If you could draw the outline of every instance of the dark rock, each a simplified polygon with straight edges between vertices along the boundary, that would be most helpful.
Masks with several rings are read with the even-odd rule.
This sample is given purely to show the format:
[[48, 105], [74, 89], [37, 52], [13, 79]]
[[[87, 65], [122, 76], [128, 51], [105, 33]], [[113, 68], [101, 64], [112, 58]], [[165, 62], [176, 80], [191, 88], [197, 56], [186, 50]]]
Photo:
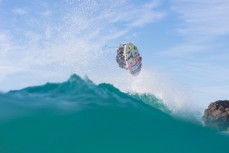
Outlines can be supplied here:
[[228, 130], [229, 128], [229, 100], [220, 100], [215, 102], [214, 102], [210, 104], [206, 110], [204, 112], [204, 116], [202, 118], [205, 124], [206, 125], [211, 127], [216, 128], [220, 130]]

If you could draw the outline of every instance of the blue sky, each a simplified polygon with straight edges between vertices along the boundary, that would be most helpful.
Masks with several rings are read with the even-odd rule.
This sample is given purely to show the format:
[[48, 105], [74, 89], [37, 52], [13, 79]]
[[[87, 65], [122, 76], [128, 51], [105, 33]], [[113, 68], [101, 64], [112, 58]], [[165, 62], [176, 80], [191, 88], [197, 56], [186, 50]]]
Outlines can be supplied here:
[[[229, 35], [229, 0], [130, 0], [119, 0], [115, 1], [111, 0], [39, 0], [0, 0], [0, 90], [4, 91], [21, 88], [27, 86], [41, 84], [47, 82], [54, 82], [66, 80], [71, 74], [76, 73], [82, 76], [86, 75], [96, 83], [105, 82], [111, 83], [126, 91], [144, 92], [148, 92], [152, 93], [166, 101], [172, 101], [178, 105], [182, 105], [183, 101], [207, 104], [208, 103], [220, 99], [229, 99], [229, 53], [228, 49]], [[143, 70], [140, 76], [136, 78], [132, 78], [126, 71], [119, 69], [115, 61], [115, 48], [119, 43], [132, 41], [138, 46], [143, 58]]]

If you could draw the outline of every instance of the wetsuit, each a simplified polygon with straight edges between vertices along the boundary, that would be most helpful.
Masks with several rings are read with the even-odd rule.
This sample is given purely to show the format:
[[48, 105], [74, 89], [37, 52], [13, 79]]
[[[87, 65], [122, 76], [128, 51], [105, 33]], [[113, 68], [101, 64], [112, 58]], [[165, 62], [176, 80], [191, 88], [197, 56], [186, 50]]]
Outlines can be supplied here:
[[124, 55], [124, 46], [126, 45], [120, 45], [120, 46], [117, 50], [116, 60], [119, 65], [119, 67], [126, 69], [128, 69], [126, 67], [126, 63]]

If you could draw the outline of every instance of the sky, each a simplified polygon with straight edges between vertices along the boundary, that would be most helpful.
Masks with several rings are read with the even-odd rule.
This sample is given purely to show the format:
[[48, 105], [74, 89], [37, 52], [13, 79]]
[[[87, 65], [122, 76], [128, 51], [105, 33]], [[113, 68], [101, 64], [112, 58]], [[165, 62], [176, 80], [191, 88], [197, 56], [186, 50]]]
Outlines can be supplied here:
[[[106, 82], [113, 84], [122, 90], [126, 91], [141, 92], [149, 92], [166, 101], [174, 104], [179, 107], [188, 103], [202, 104], [204, 106], [211, 102], [221, 99], [229, 99], [229, 52], [228, 48], [229, 36], [229, 0], [223, 0], [115, 0], [54, 0], [0, 0], [0, 91], [5, 92], [9, 90], [23, 88], [27, 86], [38, 85], [48, 82], [56, 82], [65, 81], [71, 74], [75, 73], [81, 76], [86, 76], [96, 83]], [[133, 77], [124, 70], [119, 68], [115, 60], [116, 47], [122, 42], [132, 42], [137, 45], [143, 59], [143, 69], [141, 73], [138, 77]]]

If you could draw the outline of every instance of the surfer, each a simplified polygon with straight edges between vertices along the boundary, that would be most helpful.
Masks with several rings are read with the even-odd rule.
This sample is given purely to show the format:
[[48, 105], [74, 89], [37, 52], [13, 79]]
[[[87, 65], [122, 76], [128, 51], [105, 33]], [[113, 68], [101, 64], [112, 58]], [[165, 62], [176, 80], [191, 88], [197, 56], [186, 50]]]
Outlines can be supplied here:
[[126, 67], [126, 63], [124, 53], [124, 48], [125, 44], [121, 44], [117, 49], [117, 53], [116, 60], [119, 65], [119, 67], [126, 69], [128, 69]]

